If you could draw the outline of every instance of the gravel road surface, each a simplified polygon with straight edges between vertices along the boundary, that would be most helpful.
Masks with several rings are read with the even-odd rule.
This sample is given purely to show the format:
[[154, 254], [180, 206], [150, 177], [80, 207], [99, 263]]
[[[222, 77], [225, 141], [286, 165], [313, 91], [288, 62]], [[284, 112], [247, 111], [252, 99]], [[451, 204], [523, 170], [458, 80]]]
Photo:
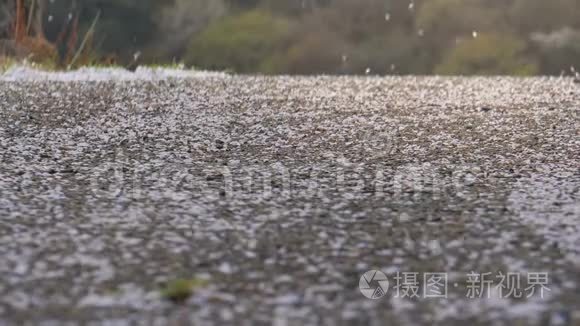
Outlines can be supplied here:
[[[580, 325], [580, 87], [567, 78], [313, 77], [266, 77], [142, 70], [135, 73], [85, 71], [55, 74], [13, 71], [0, 76], [0, 325], [7, 325], [431, 325]], [[186, 293], [178, 299], [174, 289], [181, 279], [189, 281]], [[373, 272], [360, 279], [370, 269], [386, 274], [389, 287]]]

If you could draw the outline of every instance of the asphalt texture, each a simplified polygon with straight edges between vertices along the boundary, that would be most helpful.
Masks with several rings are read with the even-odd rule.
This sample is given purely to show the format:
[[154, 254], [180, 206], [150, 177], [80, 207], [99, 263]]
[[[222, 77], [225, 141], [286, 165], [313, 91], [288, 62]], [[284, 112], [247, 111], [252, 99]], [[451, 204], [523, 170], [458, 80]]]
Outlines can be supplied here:
[[[0, 79], [0, 325], [461, 325], [580, 325], [580, 87], [568, 78], [316, 77], [263, 77], [202, 74], [189, 76], [108, 80], [42, 78]], [[359, 289], [362, 274], [377, 269], [388, 277], [389, 285], [381, 299], [367, 299]], [[426, 293], [429, 273], [445, 274], [446, 292]], [[178, 279], [192, 281], [186, 294], [177, 299], [166, 291]], [[513, 275], [512, 293], [500, 292], [498, 275]], [[483, 291], [475, 292], [473, 276], [479, 274]], [[379, 288], [375, 278], [368, 287]]]

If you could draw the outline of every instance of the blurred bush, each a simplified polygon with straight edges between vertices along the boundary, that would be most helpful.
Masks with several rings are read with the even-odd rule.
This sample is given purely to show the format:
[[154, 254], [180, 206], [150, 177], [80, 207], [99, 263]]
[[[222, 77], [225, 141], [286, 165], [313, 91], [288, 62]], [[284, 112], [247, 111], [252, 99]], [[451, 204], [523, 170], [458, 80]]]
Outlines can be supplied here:
[[0, 38], [5, 39], [11, 37], [11, 29], [13, 25], [13, 19], [15, 8], [15, 2], [9, 1], [0, 1]]
[[349, 46], [342, 40], [336, 34], [324, 29], [318, 29], [294, 39], [294, 42], [286, 49], [279, 51], [272, 56], [266, 59], [264, 63], [260, 66], [260, 71], [265, 73], [292, 74], [335, 74], [340, 73], [343, 68], [343, 62], [342, 57]]
[[[204, 69], [230, 70], [243, 73], [334, 74], [423, 74], [440, 73], [463, 74], [560, 74], [580, 65], [580, 0], [278, 0], [21, 0], [26, 6], [26, 13], [30, 18], [29, 35], [44, 38], [56, 49], [61, 64], [77, 51], [81, 40], [99, 12], [100, 19], [79, 64], [95, 62], [113, 62], [132, 67], [135, 53], [140, 53], [141, 63], [163, 64], [180, 61]], [[22, 43], [16, 51], [10, 45], [14, 39], [14, 22], [15, 0], [0, 1], [0, 53], [22, 53]], [[52, 58], [52, 50], [30, 45], [35, 57]], [[31, 7], [36, 8], [30, 16]]]
[[245, 73], [258, 71], [262, 63], [275, 53], [287, 45], [290, 34], [291, 25], [287, 20], [274, 16], [269, 12], [258, 10], [253, 10], [242, 14], [221, 19], [213, 23], [205, 30], [193, 39], [185, 56], [186, 64], [209, 69], [225, 70], [230, 69], [241, 73]]
[[227, 10], [225, 3], [221, 0], [173, 0], [173, 5], [163, 7], [159, 15], [153, 17], [158, 25], [157, 40], [152, 51], [156, 53], [156, 57], [168, 57], [172, 59], [181, 57], [186, 51], [189, 40], [204, 29], [212, 22], [226, 14]]
[[524, 35], [536, 32], [549, 32], [558, 30], [564, 27], [580, 27], [580, 1], [576, 0], [515, 0], [509, 11], [509, 16], [503, 19], [508, 22], [520, 33]]
[[378, 0], [362, 0], [358, 1], [342, 0], [334, 0], [330, 6], [312, 10], [299, 19], [299, 28], [294, 29], [288, 49], [272, 57], [262, 67], [264, 71], [272, 73], [307, 74], [394, 74], [416, 72], [426, 73], [430, 71], [428, 64], [429, 60], [425, 60], [429, 55], [421, 49], [417, 35], [402, 28], [398, 24], [409, 23], [405, 14], [390, 17], [392, 8], [387, 2]]
[[571, 69], [578, 72], [580, 69], [580, 31], [566, 27], [559, 30], [547, 33], [540, 32], [532, 34], [530, 38], [535, 54], [536, 52], [540, 62], [540, 68], [542, 72], [554, 75], [567, 73]]
[[432, 57], [422, 46], [421, 42], [421, 38], [414, 34], [410, 34], [401, 29], [396, 29], [386, 35], [380, 35], [365, 41], [353, 48], [347, 62], [347, 68], [346, 73], [353, 74], [362, 74], [366, 73], [382, 75], [389, 74], [408, 74], [412, 73], [421, 74], [427, 74], [431, 71]]
[[451, 50], [447, 54], [444, 58], [443, 62], [435, 68], [435, 73], [446, 75], [532, 75], [538, 72], [538, 65], [526, 57], [526, 43], [511, 36], [488, 34], [483, 34], [475, 38], [461, 41]]
[[502, 12], [497, 10], [497, 6], [490, 5], [494, 0], [489, 0], [485, 2], [478, 0], [428, 0], [419, 8], [415, 24], [417, 29], [423, 29], [428, 35], [428, 41], [446, 42], [453, 41], [458, 37], [463, 37], [467, 35], [471, 35], [474, 30], [480, 33], [502, 30], [507, 22], [501, 18]]
[[334, 0], [332, 6], [327, 7], [314, 12], [309, 19], [317, 22], [322, 26], [338, 34], [346, 40], [355, 44], [377, 36], [383, 34], [388, 31], [389, 23], [385, 20], [385, 16], [388, 11], [387, 6], [385, 1], [375, 0], [359, 0], [355, 1], [349, 0]]

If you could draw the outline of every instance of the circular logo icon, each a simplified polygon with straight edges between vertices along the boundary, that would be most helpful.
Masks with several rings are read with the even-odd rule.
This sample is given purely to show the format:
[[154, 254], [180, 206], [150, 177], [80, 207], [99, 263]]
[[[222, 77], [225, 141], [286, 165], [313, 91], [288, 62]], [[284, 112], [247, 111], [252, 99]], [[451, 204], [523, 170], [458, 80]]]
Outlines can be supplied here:
[[361, 292], [366, 298], [376, 300], [382, 298], [387, 293], [389, 286], [389, 282], [386, 275], [382, 272], [377, 270], [371, 270], [364, 273], [361, 277], [359, 281], [359, 288]]

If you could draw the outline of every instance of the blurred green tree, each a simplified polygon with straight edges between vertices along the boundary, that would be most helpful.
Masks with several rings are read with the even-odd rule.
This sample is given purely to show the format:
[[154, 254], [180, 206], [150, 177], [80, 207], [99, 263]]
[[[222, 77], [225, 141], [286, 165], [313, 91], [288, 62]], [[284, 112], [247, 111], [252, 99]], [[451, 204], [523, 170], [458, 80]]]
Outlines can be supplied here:
[[[424, 74], [436, 72], [465, 73], [527, 73], [534, 71], [545, 74], [555, 74], [579, 65], [580, 1], [574, 0], [276, 0], [24, 0], [32, 24], [27, 27], [32, 35], [43, 35], [58, 48], [61, 59], [70, 56], [71, 49], [78, 45], [97, 14], [101, 13], [95, 32], [89, 43], [90, 52], [97, 58], [116, 58], [119, 63], [131, 62], [135, 53], [143, 51], [145, 61], [158, 63], [182, 60], [204, 69], [231, 69], [238, 72], [361, 74], [368, 70], [376, 74]], [[8, 45], [13, 24], [13, 0], [0, 0], [0, 37]], [[32, 3], [36, 4], [35, 14], [29, 12]]]
[[531, 35], [531, 43], [534, 49], [534, 53], [539, 57], [540, 67], [542, 73], [553, 75], [568, 74], [572, 68], [576, 71], [580, 71], [580, 31], [567, 27], [559, 30], [547, 33], [536, 32]]
[[280, 51], [269, 57], [260, 65], [260, 71], [267, 73], [298, 74], [334, 74], [341, 73], [345, 67], [342, 58], [348, 51], [349, 45], [336, 34], [324, 28], [320, 28], [307, 33], [300, 33], [298, 37], [294, 36], [293, 41], [289, 47]]
[[521, 35], [528, 35], [533, 32], [551, 32], [566, 27], [580, 27], [580, 2], [576, 0], [552, 0], [548, 1], [542, 0], [515, 0], [509, 12], [509, 16], [505, 18]]
[[388, 12], [388, 3], [383, 0], [359, 0], [355, 1], [349, 0], [333, 0], [332, 5], [314, 12], [309, 19], [317, 21], [333, 32], [338, 34], [346, 40], [355, 43], [362, 42], [369, 38], [373, 38], [381, 34], [385, 34], [391, 24], [385, 17]]
[[430, 0], [423, 3], [419, 8], [415, 23], [417, 29], [422, 29], [433, 39], [439, 42], [444, 41], [453, 41], [457, 38], [465, 37], [467, 35], [471, 35], [473, 31], [477, 31], [478, 33], [497, 32], [504, 28], [506, 22], [502, 17], [502, 7], [506, 6], [496, 1], [497, 5], [490, 5], [490, 1], [474, 0]]
[[461, 42], [446, 55], [443, 61], [435, 69], [435, 73], [446, 75], [531, 75], [537, 73], [538, 69], [537, 64], [532, 60], [525, 56], [526, 43], [516, 38], [505, 35], [483, 34], [474, 39], [465, 40]]
[[415, 34], [412, 34], [404, 29], [400, 28], [395, 28], [390, 31], [388, 35], [380, 35], [374, 38], [369, 39], [358, 46], [354, 48], [347, 65], [348, 66], [347, 73], [358, 74], [364, 73], [370, 68], [370, 73], [382, 75], [389, 74], [426, 74], [430, 73], [433, 65], [432, 59], [432, 55], [423, 48], [422, 39]]
[[213, 23], [193, 40], [185, 57], [185, 62], [190, 65], [211, 69], [224, 70], [230, 69], [241, 73], [256, 72], [262, 63], [287, 44], [290, 34], [291, 24], [285, 19], [273, 16], [270, 12], [254, 10], [237, 15], [224, 18]]
[[172, 5], [163, 7], [159, 14], [154, 16], [154, 20], [158, 26], [155, 40], [151, 46], [151, 52], [156, 53], [155, 57], [162, 58], [168, 58], [173, 59], [182, 57], [185, 53], [188, 47], [189, 40], [199, 33], [212, 22], [226, 14], [227, 12], [226, 4], [221, 0], [174, 0]]
[[[147, 0], [56, 0], [43, 2], [42, 11], [43, 29], [48, 40], [58, 45], [64, 33], [77, 33], [83, 36], [99, 12], [100, 18], [96, 27], [94, 42], [96, 55], [107, 55], [114, 54], [122, 61], [131, 61], [134, 53], [143, 49], [154, 39], [158, 26], [154, 16], [164, 7], [172, 4], [171, 1]], [[79, 25], [73, 28], [73, 23], [78, 17]]]

